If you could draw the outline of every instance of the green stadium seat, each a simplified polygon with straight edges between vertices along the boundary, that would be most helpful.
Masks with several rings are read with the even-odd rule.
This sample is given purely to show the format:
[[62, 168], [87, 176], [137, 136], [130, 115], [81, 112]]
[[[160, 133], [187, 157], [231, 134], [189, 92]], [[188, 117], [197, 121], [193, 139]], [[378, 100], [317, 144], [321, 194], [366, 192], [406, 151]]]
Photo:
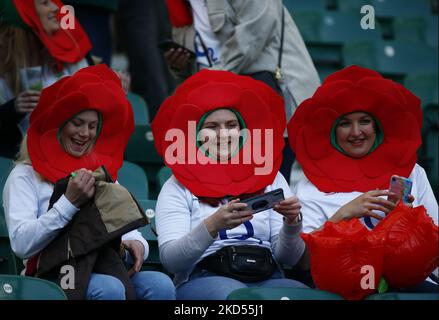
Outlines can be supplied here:
[[438, 17], [439, 16], [435, 15], [434, 16], [430, 16], [425, 18], [426, 24], [425, 35], [426, 43], [433, 48], [438, 48], [438, 32], [439, 26], [438, 21]]
[[378, 23], [375, 23], [375, 29], [369, 29], [365, 30], [361, 28], [361, 14], [352, 14], [337, 12], [325, 11], [327, 12], [322, 12], [320, 31], [320, 41], [326, 43], [342, 44], [343, 43], [353, 41], [376, 41], [380, 40], [381, 35], [379, 30], [380, 28]]
[[419, 44], [414, 46], [410, 44], [393, 41], [381, 41], [376, 43], [368, 42], [353, 42], [344, 45], [342, 51], [344, 66], [357, 65], [373, 69], [397, 81], [402, 82], [403, 78], [406, 74], [427, 73], [437, 70], [438, 63], [437, 58], [437, 50], [431, 48], [426, 45]]
[[401, 42], [418, 43], [426, 44], [433, 48], [438, 48], [438, 16], [428, 16], [426, 17], [418, 16], [416, 17], [395, 17], [393, 24], [393, 31], [395, 39], [396, 40]]
[[428, 73], [426, 74], [415, 74], [407, 75], [404, 79], [404, 83], [405, 87], [412, 91], [416, 95], [421, 99], [421, 104], [424, 108], [433, 105], [439, 105], [438, 93], [439, 79], [439, 75], [432, 73]]
[[160, 191], [163, 186], [168, 179], [172, 176], [172, 171], [169, 167], [165, 166], [159, 170], [159, 171], [157, 175], [157, 181], [158, 191]]
[[312, 10], [310, 11], [303, 11], [293, 12], [292, 16], [293, 16], [294, 21], [298, 28], [303, 39], [307, 43], [316, 43], [320, 41], [319, 30], [320, 23], [321, 19], [321, 14], [317, 11]]
[[[0, 191], [2, 195], [4, 184], [5, 183], [8, 176], [14, 165], [13, 162], [13, 160], [8, 158], [0, 157]], [[0, 203], [2, 203], [2, 197], [0, 197]]]
[[0, 275], [0, 300], [67, 300], [67, 297], [62, 289], [54, 283], [39, 278], [19, 276], [7, 275]]
[[118, 173], [118, 182], [129, 190], [134, 196], [138, 200], [145, 199], [149, 199], [148, 185], [148, 181], [147, 177], [145, 173], [141, 167], [135, 164], [128, 161], [124, 161], [122, 166]]
[[439, 300], [439, 293], [385, 293], [381, 294], [374, 294], [369, 296], [364, 300]]
[[0, 274], [17, 274], [17, 260], [10, 246], [9, 236], [6, 224], [4, 213], [2, 198], [3, 188], [10, 171], [13, 167], [13, 163], [12, 159], [0, 157]]
[[238, 289], [232, 292], [228, 295], [227, 300], [343, 300], [342, 297], [336, 294], [325, 291], [313, 289], [301, 288], [294, 288], [274, 287], [270, 288], [258, 287], [252, 287], [248, 288], [244, 288]]
[[157, 237], [155, 225], [155, 220], [154, 216], [155, 214], [156, 200], [140, 200], [139, 203], [140, 205], [146, 213], [150, 220], [150, 224], [146, 226], [139, 229], [143, 237], [148, 241], [149, 247], [149, 255], [147, 259], [144, 263], [142, 268], [145, 270], [165, 271], [162, 265], [159, 257], [159, 253]]
[[335, 72], [340, 70], [341, 68], [334, 65], [326, 64], [317, 64], [315, 65], [321, 81], [323, 82], [327, 76], [328, 76]]
[[154, 146], [154, 141], [152, 132], [150, 124], [140, 125], [135, 127], [135, 130], [130, 139], [126, 148], [124, 156], [125, 160], [136, 163], [142, 167], [146, 172], [148, 177], [148, 181], [155, 181], [157, 173], [164, 164], [160, 156], [158, 155]]
[[371, 0], [370, 3], [375, 9], [375, 15], [378, 17], [387, 18], [391, 18], [405, 16], [413, 16], [417, 15], [420, 16], [427, 15], [431, 14], [431, 9], [428, 0], [415, 0], [417, 1], [409, 0]]
[[370, 1], [368, 0], [338, 0], [337, 3], [337, 7], [339, 11], [343, 12], [347, 12], [359, 14], [362, 6], [366, 5], [370, 5]]
[[140, 96], [132, 92], [128, 92], [130, 93], [127, 93], [127, 97], [131, 104], [133, 110], [134, 116], [135, 125], [145, 125], [149, 123], [150, 121], [149, 115], [149, 111], [146, 103], [144, 99]]
[[327, 8], [327, 4], [326, 0], [283, 0], [284, 5], [288, 10], [291, 14], [292, 14], [298, 11], [321, 10], [325, 10]]
[[14, 275], [18, 273], [17, 262], [15, 255], [12, 250], [10, 245], [9, 236], [4, 215], [3, 208], [1, 205], [0, 210], [0, 274], [9, 274]]
[[306, 42], [313, 61], [317, 64], [336, 64], [338, 68], [342, 63], [341, 48], [344, 43], [351, 41], [379, 41], [381, 36], [379, 23], [375, 23], [375, 29], [362, 29], [360, 24], [361, 16], [357, 14], [329, 11], [323, 11], [319, 12], [299, 12], [293, 16], [303, 37]]

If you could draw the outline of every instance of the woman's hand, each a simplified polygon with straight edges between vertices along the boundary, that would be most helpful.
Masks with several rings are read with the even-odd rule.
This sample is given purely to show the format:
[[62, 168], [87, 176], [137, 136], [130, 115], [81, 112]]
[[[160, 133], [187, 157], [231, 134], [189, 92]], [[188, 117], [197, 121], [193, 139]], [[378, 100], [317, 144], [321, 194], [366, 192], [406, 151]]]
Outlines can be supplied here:
[[170, 67], [172, 69], [177, 71], [178, 72], [183, 72], [188, 66], [190, 59], [190, 54], [186, 51], [180, 48], [176, 49], [171, 49], [165, 52], [164, 55], [165, 60]]
[[300, 216], [300, 212], [301, 206], [297, 197], [296, 196], [292, 196], [292, 197], [286, 199], [277, 204], [273, 207], [274, 210], [285, 217], [285, 222], [289, 225], [296, 224], [298, 221], [298, 217]]
[[128, 275], [131, 276], [135, 273], [139, 272], [142, 266], [145, 250], [143, 243], [137, 240], [124, 240], [126, 241], [122, 241], [122, 244], [125, 249], [128, 250], [133, 260], [134, 264], [132, 268], [128, 271]]
[[415, 199], [413, 195], [409, 194], [408, 197], [408, 203], [405, 203], [405, 205], [411, 208], [413, 208], [413, 203]]
[[15, 100], [15, 108], [17, 112], [21, 114], [26, 113], [32, 112], [37, 105], [40, 98], [41, 91], [27, 90], [18, 94], [18, 95]]
[[349, 202], [340, 208], [329, 220], [333, 222], [338, 222], [342, 220], [348, 220], [354, 218], [360, 218], [366, 216], [370, 216], [377, 219], [381, 220], [383, 218], [381, 216], [371, 211], [376, 210], [384, 212], [386, 215], [394, 209], [396, 205], [392, 202], [380, 197], [381, 196], [387, 196], [395, 194], [387, 190], [374, 190], [365, 193], [359, 196], [353, 200]]
[[212, 237], [215, 238], [221, 229], [232, 229], [253, 218], [253, 213], [249, 210], [244, 210], [247, 206], [247, 204], [239, 202], [239, 199], [234, 199], [227, 204], [222, 206], [214, 213], [210, 216], [204, 220], [206, 227]]
[[92, 175], [92, 171], [83, 168], [76, 172], [75, 171], [75, 176], [69, 180], [65, 194], [65, 196], [77, 209], [93, 197], [95, 192], [95, 179]]

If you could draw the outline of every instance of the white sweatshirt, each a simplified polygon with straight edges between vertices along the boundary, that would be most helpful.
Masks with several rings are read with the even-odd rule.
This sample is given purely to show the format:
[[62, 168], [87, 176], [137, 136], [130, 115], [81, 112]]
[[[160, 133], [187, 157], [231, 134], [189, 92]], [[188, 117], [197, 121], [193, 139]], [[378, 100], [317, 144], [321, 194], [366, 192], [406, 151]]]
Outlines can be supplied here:
[[[219, 209], [198, 201], [197, 197], [182, 185], [172, 176], [164, 185], [158, 198], [156, 210], [156, 222], [161, 262], [168, 271], [175, 274], [174, 282], [177, 286], [186, 281], [197, 263], [203, 258], [215, 252], [226, 245], [246, 245], [250, 244], [262, 246], [271, 249], [277, 261], [288, 265], [294, 266], [302, 256], [305, 246], [300, 234], [302, 227], [301, 223], [291, 226], [284, 224], [282, 215], [272, 210], [263, 211], [255, 214], [253, 219], [239, 226], [224, 233], [220, 232], [216, 238], [211, 237], [203, 221]], [[279, 172], [272, 185], [267, 186], [266, 192], [279, 188], [283, 189], [285, 198], [291, 197], [292, 193], [284, 177]]]
[[[30, 258], [46, 247], [59, 233], [68, 223], [79, 210], [63, 195], [54, 204], [52, 208], [48, 211], [49, 201], [53, 193], [54, 185], [48, 181], [42, 180], [30, 165], [18, 164], [11, 172], [5, 184], [3, 192], [3, 202], [5, 213], [6, 223], [8, 227], [9, 236], [12, 249], [17, 256], [24, 259]], [[136, 229], [125, 234], [121, 240], [136, 240], [141, 241], [145, 249], [144, 259], [147, 258], [149, 251], [148, 243]]]

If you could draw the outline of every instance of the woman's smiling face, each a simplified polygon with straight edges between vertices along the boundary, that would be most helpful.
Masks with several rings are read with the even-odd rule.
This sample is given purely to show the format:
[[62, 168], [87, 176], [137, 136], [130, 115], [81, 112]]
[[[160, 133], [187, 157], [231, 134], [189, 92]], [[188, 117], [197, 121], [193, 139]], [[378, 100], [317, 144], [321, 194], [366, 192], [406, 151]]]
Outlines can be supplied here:
[[93, 110], [88, 110], [77, 114], [70, 119], [62, 128], [60, 137], [61, 143], [67, 153], [78, 158], [88, 152], [93, 146], [97, 133], [99, 121], [99, 117], [97, 112]]
[[336, 137], [338, 145], [350, 156], [354, 158], [360, 158], [368, 154], [374, 144], [376, 137], [375, 122], [371, 115], [364, 112], [355, 112], [342, 116], [336, 128]]
[[199, 139], [204, 150], [208, 150], [209, 156], [220, 161], [226, 161], [231, 158], [234, 151], [238, 149], [239, 146], [240, 126], [238, 119], [234, 112], [227, 109], [220, 109], [213, 112], [206, 117], [199, 133]]
[[39, 16], [42, 26], [44, 30], [49, 36], [53, 34], [60, 29], [60, 23], [57, 18], [58, 7], [55, 3], [50, 0], [34, 0], [35, 8], [38, 16]]

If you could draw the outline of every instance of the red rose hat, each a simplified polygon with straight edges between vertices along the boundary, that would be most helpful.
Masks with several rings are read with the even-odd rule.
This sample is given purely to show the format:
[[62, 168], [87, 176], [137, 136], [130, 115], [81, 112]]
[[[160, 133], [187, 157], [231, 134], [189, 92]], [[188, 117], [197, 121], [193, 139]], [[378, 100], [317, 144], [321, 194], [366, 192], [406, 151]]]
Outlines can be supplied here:
[[[72, 76], [65, 77], [43, 90], [38, 105], [31, 114], [27, 140], [27, 146], [32, 164], [34, 169], [45, 178], [53, 183], [80, 168], [85, 168], [93, 171], [100, 166], [104, 165], [115, 181], [117, 177], [117, 172], [123, 162], [123, 154], [128, 140], [134, 129], [134, 119], [131, 106], [122, 88], [118, 76], [104, 64], [81, 69]], [[90, 152], [78, 158], [72, 156], [63, 149], [57, 137], [60, 127], [75, 114], [90, 109], [98, 111], [102, 117], [102, 125], [96, 141]]]
[[[59, 62], [64, 63], [75, 63], [83, 59], [87, 53], [91, 50], [92, 46], [90, 41], [86, 33], [76, 18], [75, 19], [75, 29], [65, 29], [61, 28], [52, 35], [48, 35], [44, 30], [41, 22], [35, 8], [34, 1], [26, 0], [13, 0], [16, 9], [24, 23], [31, 28], [48, 50], [52, 57]], [[60, 22], [63, 15], [60, 11], [63, 4], [60, 0], [51, 0], [59, 9], [57, 18]]]
[[192, 25], [193, 21], [191, 6], [187, 0], [167, 0], [165, 1], [168, 11], [169, 18], [172, 26], [177, 28]]
[[[385, 79], [377, 72], [357, 66], [351, 66], [329, 76], [311, 98], [304, 101], [298, 108], [288, 125], [289, 142], [308, 179], [322, 192], [350, 192], [354, 191], [365, 192], [378, 188], [387, 189], [391, 174], [408, 177], [417, 161], [417, 150], [421, 144], [422, 112], [419, 99], [409, 91], [401, 85], [390, 80]], [[362, 111], [371, 114], [380, 124], [383, 131], [383, 141], [376, 149], [364, 157], [355, 159], [340, 152], [331, 144], [330, 137], [332, 127], [337, 119], [341, 116], [356, 111]]]
[[[282, 161], [282, 150], [284, 146], [283, 134], [286, 124], [286, 119], [283, 100], [277, 93], [264, 83], [245, 76], [241, 76], [225, 71], [202, 70], [191, 77], [178, 87], [175, 93], [162, 104], [152, 124], [155, 146], [158, 152], [164, 159], [166, 165], [170, 167], [176, 179], [198, 197], [213, 197], [220, 198], [228, 195], [235, 196], [242, 194], [252, 193], [264, 188], [273, 182]], [[189, 120], [198, 125], [204, 114], [220, 108], [231, 108], [242, 117], [251, 138], [245, 139], [241, 148], [231, 158], [227, 163], [208, 163], [210, 158], [196, 148], [196, 138], [195, 132], [189, 132], [188, 126]], [[185, 146], [185, 153], [180, 157], [180, 161], [169, 161], [167, 154], [171, 149], [174, 142], [167, 137], [173, 130], [181, 130], [187, 142]], [[273, 143], [272, 154], [264, 156], [272, 156], [272, 166], [266, 174], [255, 174], [255, 170], [265, 166], [253, 156], [266, 148], [266, 135], [269, 131], [273, 133], [273, 139], [268, 141]], [[255, 138], [260, 132], [262, 137], [260, 144], [255, 145]], [[191, 160], [190, 155], [196, 150], [196, 159]], [[247, 151], [251, 148], [251, 157]], [[246, 161], [242, 160], [247, 157]]]

